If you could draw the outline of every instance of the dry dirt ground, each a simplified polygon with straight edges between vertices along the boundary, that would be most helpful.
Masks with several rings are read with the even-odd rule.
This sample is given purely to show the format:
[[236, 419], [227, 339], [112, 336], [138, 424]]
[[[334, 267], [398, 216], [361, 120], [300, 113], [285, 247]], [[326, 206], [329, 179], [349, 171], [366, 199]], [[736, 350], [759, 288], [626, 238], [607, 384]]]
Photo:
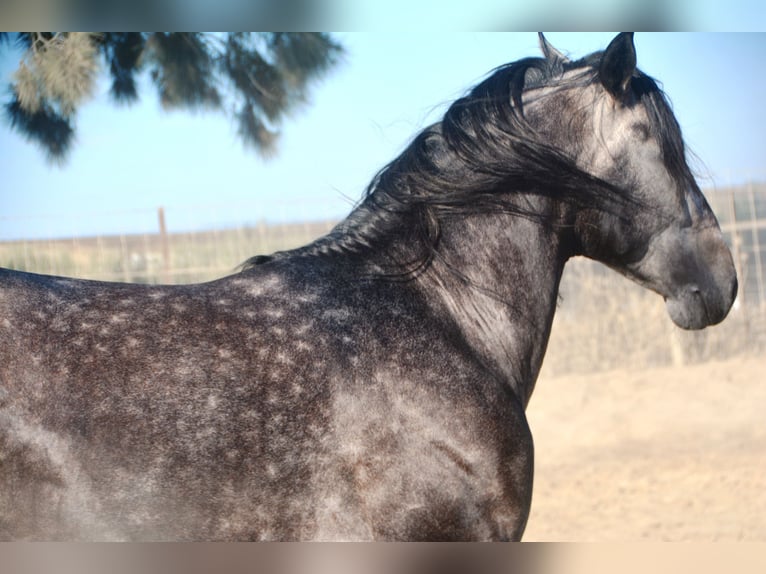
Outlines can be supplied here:
[[524, 539], [528, 541], [766, 541], [766, 357], [727, 360], [683, 367], [668, 367], [639, 371], [618, 370], [597, 374], [540, 378], [527, 411], [535, 443], [535, 480], [531, 513]]

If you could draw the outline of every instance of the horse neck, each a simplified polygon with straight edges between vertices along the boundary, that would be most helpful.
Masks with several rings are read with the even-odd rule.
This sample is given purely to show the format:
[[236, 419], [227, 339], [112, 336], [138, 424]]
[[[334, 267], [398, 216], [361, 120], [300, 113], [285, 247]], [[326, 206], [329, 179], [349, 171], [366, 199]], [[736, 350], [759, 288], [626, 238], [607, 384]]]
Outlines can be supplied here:
[[[523, 405], [527, 405], [542, 363], [549, 336], [557, 299], [559, 283], [568, 254], [565, 237], [556, 230], [560, 227], [509, 214], [485, 214], [444, 222], [438, 256], [418, 280], [427, 290], [438, 292], [441, 312], [445, 313], [466, 342], [498, 379], [509, 386]], [[547, 200], [537, 198], [529, 201], [540, 203]]]

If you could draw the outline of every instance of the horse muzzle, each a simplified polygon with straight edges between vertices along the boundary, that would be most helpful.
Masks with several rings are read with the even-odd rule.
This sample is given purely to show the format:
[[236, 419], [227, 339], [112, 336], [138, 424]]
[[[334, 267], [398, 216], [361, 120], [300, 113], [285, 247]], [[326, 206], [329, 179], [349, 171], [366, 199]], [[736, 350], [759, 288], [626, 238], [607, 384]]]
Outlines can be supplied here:
[[674, 323], [683, 329], [692, 330], [700, 329], [720, 323], [727, 315], [736, 298], [738, 287], [736, 272], [731, 253], [718, 232], [715, 239], [709, 237], [698, 243], [700, 258], [691, 266], [680, 265], [681, 268], [693, 268], [695, 272], [687, 275], [686, 280], [682, 282], [665, 298], [667, 311]]
[[720, 323], [727, 315], [736, 297], [737, 289], [737, 280], [735, 274], [726, 294], [710, 289], [704, 290], [695, 285], [691, 285], [679, 294], [671, 298], [666, 298], [666, 308], [670, 317], [676, 325], [683, 329], [690, 330], [696, 330]]

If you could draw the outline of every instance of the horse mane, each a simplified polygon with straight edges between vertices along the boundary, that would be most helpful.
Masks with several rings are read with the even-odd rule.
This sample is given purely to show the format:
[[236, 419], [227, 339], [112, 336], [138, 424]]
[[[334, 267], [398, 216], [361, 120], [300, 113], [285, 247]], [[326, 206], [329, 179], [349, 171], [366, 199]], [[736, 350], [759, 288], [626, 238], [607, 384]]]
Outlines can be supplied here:
[[[404, 217], [423, 248], [404, 266], [403, 276], [428, 267], [436, 252], [440, 235], [440, 224], [446, 218], [478, 213], [501, 212], [535, 220], [547, 225], [553, 224], [547, 215], [533, 211], [525, 201], [514, 202], [509, 198], [533, 195], [545, 196], [580, 207], [596, 207], [621, 217], [627, 204], [637, 203], [629, 193], [577, 167], [574, 160], [550, 143], [544, 141], [525, 117], [522, 94], [532, 88], [587, 86], [599, 81], [597, 71], [602, 52], [597, 52], [575, 62], [566, 62], [556, 58], [527, 58], [498, 67], [484, 80], [450, 106], [441, 121], [422, 130], [400, 155], [377, 173], [367, 188], [361, 201], [348, 217], [326, 235], [303, 247], [270, 255], [253, 257], [242, 265], [244, 270], [284, 257], [342, 253], [353, 256], [385, 242], [396, 231], [401, 231]], [[673, 174], [686, 178], [688, 172], [680, 130], [663, 94], [653, 79], [638, 70], [632, 82], [634, 92], [646, 107], [652, 132], [659, 137], [666, 164]], [[583, 71], [564, 81], [563, 74], [572, 70]]]

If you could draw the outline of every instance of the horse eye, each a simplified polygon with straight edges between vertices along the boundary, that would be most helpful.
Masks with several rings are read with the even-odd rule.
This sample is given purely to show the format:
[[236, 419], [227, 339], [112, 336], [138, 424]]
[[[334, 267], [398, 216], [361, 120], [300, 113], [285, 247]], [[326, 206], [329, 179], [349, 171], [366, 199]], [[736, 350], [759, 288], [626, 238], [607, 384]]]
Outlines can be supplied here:
[[638, 122], [631, 125], [631, 130], [636, 137], [642, 141], [647, 141], [650, 137], [650, 130], [647, 124]]

